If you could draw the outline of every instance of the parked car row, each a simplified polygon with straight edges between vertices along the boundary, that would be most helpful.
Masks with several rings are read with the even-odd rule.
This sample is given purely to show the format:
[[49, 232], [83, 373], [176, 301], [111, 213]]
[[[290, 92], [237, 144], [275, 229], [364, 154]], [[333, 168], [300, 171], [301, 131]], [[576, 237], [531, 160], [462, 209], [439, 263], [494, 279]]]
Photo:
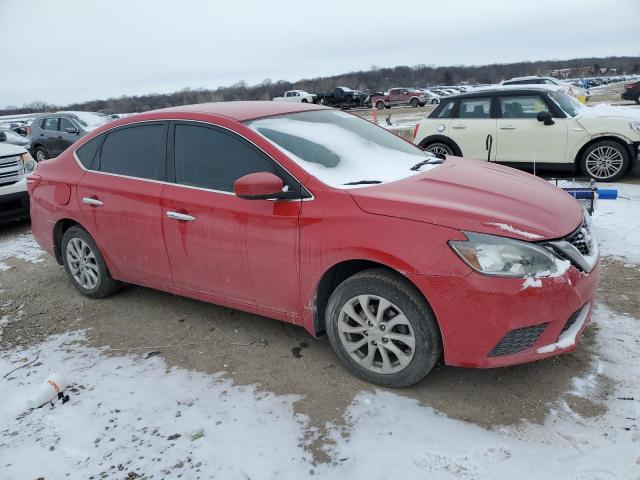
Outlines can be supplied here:
[[604, 113], [581, 104], [561, 87], [550, 85], [516, 85], [478, 89], [443, 99], [437, 108], [415, 126], [414, 143], [438, 156], [458, 156], [528, 168], [543, 167], [561, 170], [579, 170], [597, 181], [614, 181], [634, 168], [639, 153], [640, 139], [640, 116], [634, 116], [625, 111], [608, 110]]

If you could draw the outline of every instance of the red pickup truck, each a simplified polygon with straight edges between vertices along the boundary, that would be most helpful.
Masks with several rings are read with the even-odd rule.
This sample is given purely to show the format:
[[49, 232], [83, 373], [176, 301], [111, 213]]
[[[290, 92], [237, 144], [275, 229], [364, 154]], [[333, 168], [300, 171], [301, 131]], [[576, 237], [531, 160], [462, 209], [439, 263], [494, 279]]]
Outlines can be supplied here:
[[391, 108], [391, 106], [402, 106], [404, 105], [414, 107], [423, 106], [427, 103], [427, 99], [423, 92], [419, 90], [408, 88], [392, 88], [383, 95], [373, 95], [370, 100], [371, 105], [380, 110], [384, 108]]

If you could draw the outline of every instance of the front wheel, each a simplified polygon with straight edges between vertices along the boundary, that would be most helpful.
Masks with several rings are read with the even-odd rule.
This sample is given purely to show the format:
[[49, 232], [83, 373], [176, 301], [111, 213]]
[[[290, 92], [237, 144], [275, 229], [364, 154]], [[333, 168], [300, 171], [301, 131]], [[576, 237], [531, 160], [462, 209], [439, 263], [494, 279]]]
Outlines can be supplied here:
[[107, 266], [94, 241], [87, 231], [77, 225], [68, 229], [63, 235], [61, 247], [63, 262], [68, 275], [73, 284], [83, 294], [92, 298], [101, 298], [111, 295], [120, 289], [122, 283], [112, 278]]
[[584, 151], [580, 159], [580, 166], [583, 172], [590, 177], [598, 181], [614, 181], [620, 178], [627, 172], [629, 165], [629, 153], [620, 143], [613, 141], [601, 141], [593, 144]]
[[441, 338], [434, 314], [419, 292], [398, 275], [383, 269], [373, 269], [361, 272], [349, 278], [339, 285], [330, 297], [326, 312], [326, 327], [329, 340], [335, 352], [347, 369], [360, 378], [368, 382], [387, 387], [404, 387], [417, 383], [432, 369], [442, 353]]

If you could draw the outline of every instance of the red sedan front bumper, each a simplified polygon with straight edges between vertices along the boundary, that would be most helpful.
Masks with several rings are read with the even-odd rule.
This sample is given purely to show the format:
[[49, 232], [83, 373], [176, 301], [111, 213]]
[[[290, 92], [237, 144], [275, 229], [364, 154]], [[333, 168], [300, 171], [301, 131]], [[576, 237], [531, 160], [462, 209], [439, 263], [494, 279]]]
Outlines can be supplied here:
[[504, 366], [534, 361], [568, 352], [576, 348], [578, 340], [589, 321], [599, 277], [599, 262], [590, 274], [585, 274], [572, 267], [561, 277], [541, 278], [541, 287], [525, 287], [523, 278], [504, 278], [487, 276], [474, 272], [465, 277], [433, 277], [418, 275], [410, 275], [411, 280], [418, 286], [428, 300], [437, 318], [443, 338], [445, 364], [466, 367], [486, 368]]

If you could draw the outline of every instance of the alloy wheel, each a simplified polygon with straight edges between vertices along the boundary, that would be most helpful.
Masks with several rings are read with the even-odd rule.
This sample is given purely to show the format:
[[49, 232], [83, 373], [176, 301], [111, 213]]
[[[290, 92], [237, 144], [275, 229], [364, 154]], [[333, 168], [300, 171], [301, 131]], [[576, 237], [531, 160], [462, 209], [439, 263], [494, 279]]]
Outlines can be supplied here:
[[99, 268], [96, 257], [90, 246], [86, 242], [79, 238], [73, 238], [67, 243], [66, 252], [66, 257], [70, 272], [76, 282], [83, 288], [87, 290], [93, 290], [98, 286], [99, 280]]
[[43, 149], [37, 149], [36, 154], [36, 158], [37, 162], [40, 162], [46, 160], [46, 155]]
[[399, 372], [409, 365], [414, 356], [416, 339], [414, 332], [409, 321], [401, 310], [394, 304], [381, 296], [373, 295], [359, 295], [346, 302], [341, 309], [338, 320], [338, 331], [341, 344], [353, 360], [362, 367], [372, 372], [384, 374], [393, 374]]
[[448, 155], [452, 155], [452, 152], [449, 147], [441, 143], [435, 143], [426, 147], [425, 150], [429, 152], [438, 157], [443, 158]]
[[616, 148], [609, 146], [600, 146], [591, 151], [587, 157], [586, 162], [586, 170], [592, 177], [600, 179], [608, 179], [619, 173], [624, 164], [624, 159], [622, 153]]

